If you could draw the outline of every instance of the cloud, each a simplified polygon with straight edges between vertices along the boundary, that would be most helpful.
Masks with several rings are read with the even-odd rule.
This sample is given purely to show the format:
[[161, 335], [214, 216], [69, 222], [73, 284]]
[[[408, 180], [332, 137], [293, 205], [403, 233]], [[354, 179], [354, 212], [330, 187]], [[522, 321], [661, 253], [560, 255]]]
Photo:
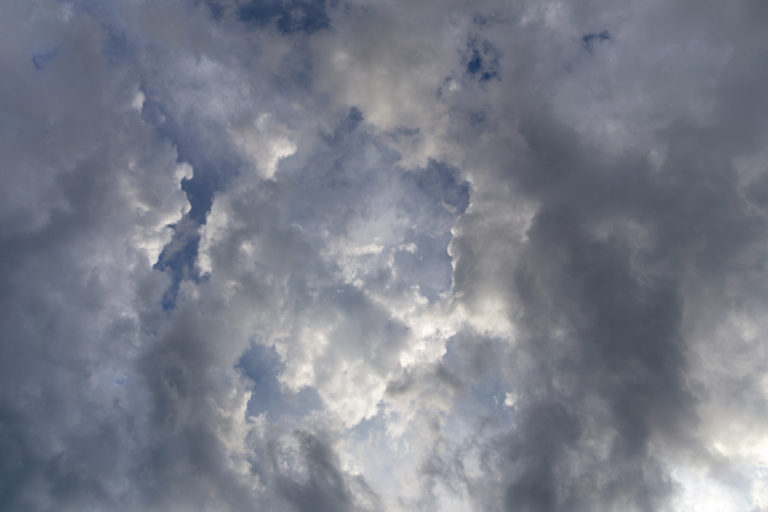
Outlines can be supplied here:
[[0, 126], [0, 291], [0, 507], [4, 510], [517, 510], [761, 510], [768, 506], [765, 353], [766, 118], [762, 81], [765, 9], [753, 2], [672, 6], [665, 3], [435, 2], [99, 2], [12, 2], [0, 30]]
[[[71, 17], [55, 3], [43, 9], [25, 5], [8, 6], [11, 16], [4, 24], [3, 67], [13, 79], [0, 93], [9, 124], [3, 123], [2, 262], [2, 452], [2, 508], [44, 510], [55, 507], [67, 510], [96, 506], [108, 507], [130, 497], [131, 489], [123, 483], [135, 456], [135, 419], [142, 416], [143, 400], [131, 392], [132, 362], [143, 339], [162, 321], [156, 304], [168, 279], [150, 269], [170, 235], [166, 226], [180, 218], [188, 207], [179, 183], [180, 167], [173, 147], [158, 139], [130, 105], [138, 84], [127, 65], [108, 66], [100, 56], [101, 32], [97, 23], [85, 17]], [[37, 33], [57, 42], [57, 54], [38, 70], [29, 64], [29, 52], [35, 52]]]

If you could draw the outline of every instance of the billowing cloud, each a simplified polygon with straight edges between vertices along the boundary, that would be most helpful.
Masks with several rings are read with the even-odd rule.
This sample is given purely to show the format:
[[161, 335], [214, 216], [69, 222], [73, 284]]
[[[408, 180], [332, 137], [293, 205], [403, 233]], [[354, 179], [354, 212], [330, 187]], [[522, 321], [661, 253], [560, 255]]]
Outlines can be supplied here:
[[10, 3], [0, 25], [0, 160], [4, 185], [0, 191], [0, 510], [550, 511], [759, 511], [768, 509], [768, 389], [765, 335], [768, 188], [764, 75], [767, 10], [758, 2], [713, 3], [497, 2], [241, 1], [44, 1]]

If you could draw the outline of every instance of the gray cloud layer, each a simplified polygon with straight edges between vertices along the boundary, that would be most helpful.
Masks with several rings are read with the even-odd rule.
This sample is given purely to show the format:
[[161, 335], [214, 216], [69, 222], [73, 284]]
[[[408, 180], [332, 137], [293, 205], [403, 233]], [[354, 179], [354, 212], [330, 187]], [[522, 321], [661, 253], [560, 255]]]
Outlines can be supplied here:
[[0, 509], [7, 510], [544, 511], [768, 511], [768, 381], [765, 333], [768, 198], [767, 97], [763, 92], [768, 8], [758, 1], [718, 2], [480, 2], [194, 1], [114, 2], [10, 2], [0, 26], [0, 167], [4, 181], [0, 199]]

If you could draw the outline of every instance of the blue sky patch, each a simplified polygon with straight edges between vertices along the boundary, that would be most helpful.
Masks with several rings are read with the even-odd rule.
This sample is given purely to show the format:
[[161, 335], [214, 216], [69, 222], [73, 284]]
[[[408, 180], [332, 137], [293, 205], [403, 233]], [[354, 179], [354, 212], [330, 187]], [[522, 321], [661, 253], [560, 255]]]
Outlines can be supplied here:
[[588, 52], [592, 52], [596, 43], [601, 43], [614, 40], [613, 39], [609, 31], [605, 30], [598, 33], [589, 33], [584, 35], [581, 40], [584, 47]]
[[35, 70], [40, 71], [45, 68], [48, 63], [55, 59], [59, 49], [58, 47], [57, 47], [50, 51], [34, 55], [31, 60]]
[[468, 44], [467, 50], [466, 73], [481, 82], [486, 82], [495, 79], [499, 79], [499, 55], [497, 50], [487, 41], [480, 42], [473, 38]]
[[283, 369], [284, 365], [274, 347], [252, 343], [250, 347], [242, 356], [236, 366], [246, 376], [253, 381], [253, 392], [247, 406], [248, 414], [254, 416], [265, 413], [272, 419], [289, 416], [303, 416], [313, 410], [321, 408], [322, 403], [316, 391], [311, 388], [305, 388], [295, 393], [285, 390], [279, 383], [278, 378]]
[[171, 280], [171, 284], [165, 293], [162, 300], [163, 309], [167, 311], [174, 309], [180, 284], [182, 280], [191, 278], [196, 280], [199, 276], [195, 263], [197, 259], [200, 237], [196, 235], [187, 238], [181, 248], [173, 251], [174, 243], [176, 239], [186, 236], [177, 231], [174, 235], [174, 240], [164, 248], [154, 268], [166, 272]]
[[278, 30], [284, 34], [288, 34], [300, 32], [311, 33], [318, 30], [327, 29], [330, 25], [330, 20], [327, 15], [325, 0], [252, 0], [251, 2], [239, 7], [238, 16], [242, 22], [260, 27], [275, 23]]

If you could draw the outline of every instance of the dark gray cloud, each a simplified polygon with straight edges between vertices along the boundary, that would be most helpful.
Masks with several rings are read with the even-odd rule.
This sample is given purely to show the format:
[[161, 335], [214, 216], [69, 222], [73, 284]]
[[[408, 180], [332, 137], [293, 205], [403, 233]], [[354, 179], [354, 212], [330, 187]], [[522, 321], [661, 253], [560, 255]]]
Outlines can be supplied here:
[[[694, 412], [704, 399], [701, 389], [720, 384], [697, 382], [692, 353], [700, 355], [703, 333], [691, 333], [689, 325], [703, 320], [687, 309], [732, 279], [740, 280], [755, 269], [737, 263], [763, 252], [760, 236], [766, 218], [746, 200], [733, 162], [737, 155], [753, 153], [758, 147], [731, 133], [727, 119], [741, 119], [734, 126], [752, 122], [748, 113], [731, 114], [730, 79], [726, 78], [711, 97], [715, 123], [702, 127], [672, 116], [658, 133], [666, 145], [664, 162], [658, 166], [631, 146], [617, 157], [606, 157], [591, 142], [553, 118], [552, 108], [544, 105], [526, 108], [518, 122], [522, 146], [511, 159], [507, 174], [537, 206], [521, 246], [509, 235], [510, 262], [501, 265], [496, 277], [502, 284], [521, 334], [508, 363], [521, 392], [514, 429], [491, 440], [486, 447], [497, 461], [491, 470], [504, 472], [503, 509], [512, 510], [677, 509], [683, 505], [675, 497], [679, 490], [673, 470], [675, 456], [688, 457], [692, 451], [710, 456], [712, 449], [698, 434], [702, 418]], [[484, 256], [477, 237], [470, 247], [459, 246], [457, 275], [461, 275], [462, 253], [471, 253], [470, 264]], [[466, 285], [473, 287], [480, 269], [467, 267]], [[759, 299], [742, 288], [738, 295], [749, 301]], [[751, 46], [751, 35], [733, 44]], [[734, 501], [717, 505], [738, 508]]]
[[250, 1], [62, 2], [9, 3], [0, 31], [0, 174], [0, 510], [259, 510], [294, 511], [420, 510], [557, 511], [764, 510], [768, 505], [766, 344], [766, 172], [765, 9], [760, 2], [715, 3], [487, 2]]

